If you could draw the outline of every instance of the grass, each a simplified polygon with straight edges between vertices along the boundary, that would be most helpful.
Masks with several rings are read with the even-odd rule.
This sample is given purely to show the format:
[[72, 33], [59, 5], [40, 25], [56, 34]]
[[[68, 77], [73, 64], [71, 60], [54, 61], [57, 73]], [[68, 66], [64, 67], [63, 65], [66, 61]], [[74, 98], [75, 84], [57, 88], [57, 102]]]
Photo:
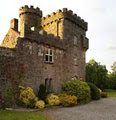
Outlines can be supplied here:
[[116, 97], [116, 90], [107, 89], [106, 91], [108, 95], [108, 97]]
[[0, 120], [48, 120], [38, 112], [37, 111], [35, 112], [17, 112], [4, 110], [0, 110]]

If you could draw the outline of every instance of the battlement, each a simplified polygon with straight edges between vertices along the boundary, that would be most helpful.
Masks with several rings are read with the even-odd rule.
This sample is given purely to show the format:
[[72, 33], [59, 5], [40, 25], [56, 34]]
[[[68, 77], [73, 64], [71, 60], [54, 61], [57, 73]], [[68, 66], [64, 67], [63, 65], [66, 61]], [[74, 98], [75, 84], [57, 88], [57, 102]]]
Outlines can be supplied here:
[[42, 12], [38, 7], [34, 8], [33, 6], [28, 7], [26, 4], [23, 8], [23, 5], [19, 10], [19, 16], [23, 14], [29, 13], [38, 15], [38, 16], [42, 17]]
[[45, 16], [47, 17], [43, 17], [42, 20], [42, 27], [46, 27], [45, 26], [57, 21], [60, 21], [62, 19], [67, 19], [72, 22], [76, 24], [82, 28], [82, 29], [87, 30], [87, 22], [86, 22], [82, 19], [80, 18], [82, 17], [76, 16], [78, 15], [72, 12], [74, 11], [70, 10], [66, 9], [68, 8], [63, 8], [61, 11], [60, 9], [55, 12], [51, 13], [53, 14], [47, 15]]
[[0, 47], [0, 57], [3, 56], [9, 57], [13, 57], [15, 54], [15, 49], [11, 49], [4, 47]]
[[64, 50], [65, 48], [64, 42], [61, 40], [59, 36], [54, 36], [53, 34], [49, 34], [45, 31], [42, 30], [38, 32], [38, 35], [36, 31], [35, 33], [33, 30], [32, 34], [28, 34], [27, 36], [28, 37], [23, 38], [23, 37], [20, 39], [25, 39], [26, 38], [28, 41], [28, 39], [32, 41], [34, 41], [38, 43], [42, 43], [48, 45], [53, 46], [57, 48], [62, 49]]

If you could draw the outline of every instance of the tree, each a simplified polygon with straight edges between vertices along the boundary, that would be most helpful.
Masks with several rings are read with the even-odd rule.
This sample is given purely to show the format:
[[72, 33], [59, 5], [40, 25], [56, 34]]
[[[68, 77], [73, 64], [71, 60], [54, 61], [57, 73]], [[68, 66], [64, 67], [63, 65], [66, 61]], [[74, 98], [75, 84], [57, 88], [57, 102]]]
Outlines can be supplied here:
[[108, 73], [108, 78], [107, 85], [109, 89], [116, 89], [116, 63], [115, 61], [111, 67], [112, 71], [109, 75]]
[[115, 74], [116, 72], [116, 63], [115, 61], [111, 67], [112, 70]]
[[95, 59], [91, 59], [86, 65], [86, 81], [94, 84], [101, 89], [104, 89], [106, 85], [107, 76], [107, 72], [108, 72], [105, 65], [102, 65], [94, 60]]
[[110, 73], [108, 76], [107, 85], [108, 87], [106, 88], [111, 89], [116, 89], [116, 74], [114, 73]]

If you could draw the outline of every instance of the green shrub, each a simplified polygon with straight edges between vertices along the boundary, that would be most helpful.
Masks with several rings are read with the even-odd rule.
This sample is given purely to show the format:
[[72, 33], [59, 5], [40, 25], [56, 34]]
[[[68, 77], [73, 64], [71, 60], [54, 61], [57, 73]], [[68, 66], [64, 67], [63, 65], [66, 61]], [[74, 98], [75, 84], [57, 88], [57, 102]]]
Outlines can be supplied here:
[[62, 106], [67, 107], [73, 106], [77, 105], [77, 97], [73, 95], [68, 95], [64, 93], [62, 94], [59, 95], [59, 96]]
[[47, 100], [48, 104], [52, 106], [55, 106], [60, 104], [61, 103], [59, 97], [57, 95], [51, 94], [49, 96], [48, 94]]
[[31, 107], [32, 109], [35, 105], [35, 104], [38, 100], [38, 99], [35, 95], [33, 91], [30, 87], [25, 88], [21, 89], [20, 96], [21, 97], [19, 97], [22, 102], [23, 102], [26, 107]]
[[7, 107], [14, 107], [18, 106], [21, 102], [19, 99], [20, 90], [18, 86], [16, 86], [12, 87], [6, 88], [5, 93], [5, 98], [6, 102], [5, 103]]
[[100, 95], [100, 91], [97, 87], [97, 86], [92, 83], [88, 83], [89, 86], [91, 91], [91, 99], [94, 100], [99, 100], [101, 96]]
[[76, 80], [69, 80], [71, 81], [67, 81], [67, 82], [63, 84], [62, 88], [63, 92], [65, 92], [67, 94], [77, 96], [79, 104], [80, 103], [86, 103], [90, 101], [90, 88], [87, 83], [82, 81]]
[[44, 102], [46, 99], [47, 95], [46, 86], [42, 84], [40, 84], [39, 89], [38, 95], [39, 99], [43, 100]]
[[43, 109], [45, 106], [45, 102], [42, 100], [40, 100], [36, 102], [35, 107], [41, 109]]
[[46, 102], [46, 99], [47, 95], [51, 93], [52, 91], [50, 88], [45, 86], [46, 85], [40, 84], [39, 89], [38, 95], [39, 99], [40, 99]]

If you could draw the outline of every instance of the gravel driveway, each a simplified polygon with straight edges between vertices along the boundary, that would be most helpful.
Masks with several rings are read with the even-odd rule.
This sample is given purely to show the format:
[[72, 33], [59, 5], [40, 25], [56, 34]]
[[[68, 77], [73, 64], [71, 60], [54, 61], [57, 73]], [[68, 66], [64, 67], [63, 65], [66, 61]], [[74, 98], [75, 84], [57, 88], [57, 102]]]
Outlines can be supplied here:
[[93, 101], [89, 103], [84, 105], [80, 105], [75, 107], [65, 108], [59, 108], [47, 109], [43, 111], [45, 115], [46, 113], [54, 118], [52, 119], [55, 120], [116, 120], [116, 98], [105, 98], [97, 101]]

